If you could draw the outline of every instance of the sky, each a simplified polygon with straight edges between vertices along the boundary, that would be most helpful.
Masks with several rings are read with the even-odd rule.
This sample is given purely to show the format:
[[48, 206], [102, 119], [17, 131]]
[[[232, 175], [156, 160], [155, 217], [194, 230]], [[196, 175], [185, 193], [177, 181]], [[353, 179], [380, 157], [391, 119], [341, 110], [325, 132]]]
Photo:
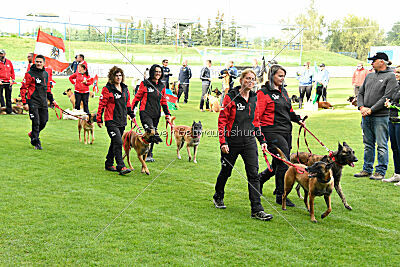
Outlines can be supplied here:
[[[227, 20], [234, 16], [239, 25], [244, 25], [241, 35], [250, 37], [259, 36], [270, 37], [282, 28], [282, 22], [290, 19], [293, 24], [295, 16], [305, 12], [311, 0], [290, 0], [280, 1], [260, 0], [256, 1], [230, 0], [203, 0], [199, 1], [163, 0], [138, 1], [116, 0], [111, 1], [73, 0], [63, 1], [49, 0], [33, 1], [2, 1], [2, 16], [24, 18], [28, 13], [35, 12], [41, 13], [48, 12], [59, 14], [64, 21], [70, 19], [73, 23], [105, 25], [110, 22], [104, 19], [109, 18], [131, 16], [136, 20], [148, 17], [155, 18], [169, 18], [175, 20], [190, 20], [195, 21], [199, 18], [204, 27], [208, 18], [215, 19], [218, 10], [224, 13]], [[376, 12], [377, 7], [364, 0], [339, 0], [331, 1], [315, 0], [315, 6], [319, 14], [324, 16], [328, 24], [334, 20], [343, 18], [350, 14], [375, 20], [386, 32], [390, 30], [393, 24], [400, 21], [399, 13], [400, 7], [400, 2], [396, 0], [388, 0], [378, 8], [387, 10]], [[3, 20], [0, 19], [0, 28]]]

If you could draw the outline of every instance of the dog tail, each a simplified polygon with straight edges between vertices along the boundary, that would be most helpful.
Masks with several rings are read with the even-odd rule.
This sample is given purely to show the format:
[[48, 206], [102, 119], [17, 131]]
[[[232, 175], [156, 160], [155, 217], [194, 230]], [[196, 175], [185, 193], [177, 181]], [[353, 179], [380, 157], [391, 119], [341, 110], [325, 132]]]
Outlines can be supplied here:
[[127, 153], [128, 150], [129, 152], [129, 146], [130, 146], [129, 142], [130, 142], [129, 140], [131, 139], [132, 131], [127, 131], [129, 132], [125, 132], [122, 137], [123, 143], [123, 147], [126, 155]]
[[174, 125], [175, 125], [174, 122], [174, 120], [177, 118], [174, 116], [172, 116], [170, 122], [171, 120], [171, 124]]

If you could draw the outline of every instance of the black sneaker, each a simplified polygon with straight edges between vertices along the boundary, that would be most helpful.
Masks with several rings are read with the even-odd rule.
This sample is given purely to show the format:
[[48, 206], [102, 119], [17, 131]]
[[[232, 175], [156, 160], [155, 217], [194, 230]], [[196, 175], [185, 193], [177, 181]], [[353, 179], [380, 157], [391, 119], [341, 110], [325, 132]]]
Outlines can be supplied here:
[[226, 209], [226, 206], [224, 204], [223, 199], [219, 198], [215, 199], [217, 198], [213, 198], [213, 202], [216, 208], [221, 209]]
[[[289, 198], [286, 198], [286, 206], [291, 207], [295, 207], [296, 205], [292, 202], [291, 201]], [[280, 205], [282, 205], [282, 195], [276, 195], [276, 203]]]
[[156, 160], [154, 158], [150, 156], [151, 157], [146, 157], [145, 163], [146, 162], [153, 162]]
[[107, 166], [106, 165], [105, 170], [113, 172], [117, 172], [117, 170], [115, 166]]
[[263, 221], [268, 221], [272, 219], [273, 217], [273, 215], [265, 213], [264, 211], [261, 211], [253, 213], [251, 215], [252, 218], [257, 219]]
[[130, 173], [131, 171], [132, 170], [125, 167], [123, 167], [119, 172], [120, 175], [124, 175]]
[[36, 144], [34, 148], [34, 149], [38, 150], [42, 150], [43, 148], [42, 149], [41, 144]]

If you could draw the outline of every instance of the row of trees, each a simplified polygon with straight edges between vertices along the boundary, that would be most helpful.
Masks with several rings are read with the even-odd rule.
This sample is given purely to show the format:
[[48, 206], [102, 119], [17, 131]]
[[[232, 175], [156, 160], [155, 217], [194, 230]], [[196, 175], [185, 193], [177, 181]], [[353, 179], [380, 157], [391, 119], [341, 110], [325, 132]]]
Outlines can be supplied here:
[[[341, 20], [335, 20], [330, 25], [326, 25], [324, 16], [320, 15], [315, 8], [314, 0], [310, 0], [310, 4], [306, 12], [295, 18], [295, 23], [301, 27], [304, 27], [303, 43], [305, 49], [319, 49], [325, 47], [334, 52], [356, 52], [358, 59], [365, 59], [371, 46], [394, 45], [400, 45], [400, 22], [394, 24], [393, 28], [386, 35], [376, 22], [368, 18], [358, 17], [353, 15], [349, 15]], [[324, 39], [324, 32], [326, 37]]]

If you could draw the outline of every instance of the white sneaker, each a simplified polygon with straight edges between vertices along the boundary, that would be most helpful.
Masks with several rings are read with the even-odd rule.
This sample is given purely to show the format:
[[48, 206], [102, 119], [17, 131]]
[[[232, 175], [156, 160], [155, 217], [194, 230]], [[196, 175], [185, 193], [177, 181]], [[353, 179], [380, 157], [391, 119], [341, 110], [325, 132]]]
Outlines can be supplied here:
[[398, 182], [393, 185], [397, 186], [400, 186], [400, 182]]
[[400, 182], [400, 174], [398, 174], [394, 173], [393, 176], [387, 179], [382, 179], [383, 182], [390, 182], [388, 183], [395, 182]]

